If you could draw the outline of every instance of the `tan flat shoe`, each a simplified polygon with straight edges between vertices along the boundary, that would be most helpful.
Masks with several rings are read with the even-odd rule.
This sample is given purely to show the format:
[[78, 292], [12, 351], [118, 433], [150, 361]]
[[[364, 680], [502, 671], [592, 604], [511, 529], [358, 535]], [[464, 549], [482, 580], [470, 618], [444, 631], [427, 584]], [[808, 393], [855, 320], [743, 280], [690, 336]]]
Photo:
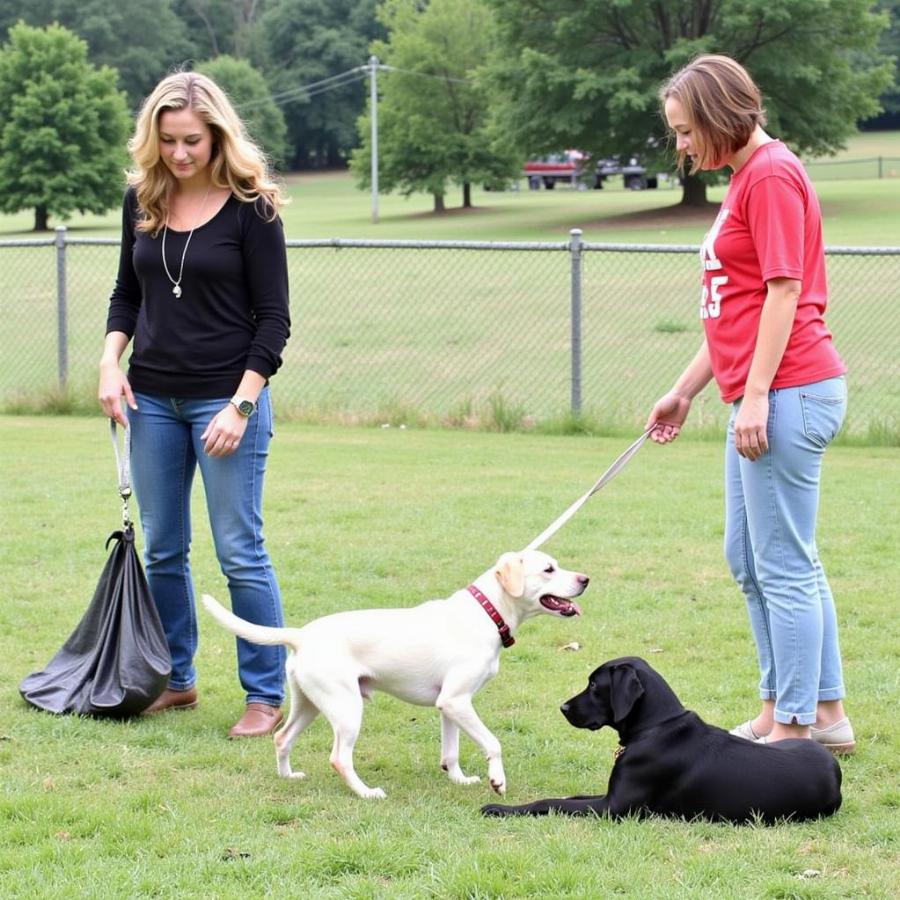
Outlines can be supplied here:
[[283, 713], [279, 707], [257, 702], [252, 702], [247, 704], [246, 710], [240, 719], [228, 732], [229, 738], [255, 737], [271, 734], [276, 729], [283, 719]]

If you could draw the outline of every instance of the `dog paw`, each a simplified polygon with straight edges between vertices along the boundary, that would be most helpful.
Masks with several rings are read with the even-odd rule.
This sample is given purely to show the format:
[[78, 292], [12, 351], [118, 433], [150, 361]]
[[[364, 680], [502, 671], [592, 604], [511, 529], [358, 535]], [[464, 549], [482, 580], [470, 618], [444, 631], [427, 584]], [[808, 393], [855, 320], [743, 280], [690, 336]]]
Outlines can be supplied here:
[[364, 791], [359, 795], [365, 799], [376, 799], [381, 800], [386, 799], [386, 794], [384, 790], [379, 787], [377, 788], [368, 788]]
[[306, 774], [301, 771], [293, 771], [284, 776], [289, 779], [296, 780], [301, 780], [306, 778]]
[[479, 776], [470, 776], [461, 775], [451, 778], [452, 783], [462, 785], [470, 785], [480, 783], [481, 780]]

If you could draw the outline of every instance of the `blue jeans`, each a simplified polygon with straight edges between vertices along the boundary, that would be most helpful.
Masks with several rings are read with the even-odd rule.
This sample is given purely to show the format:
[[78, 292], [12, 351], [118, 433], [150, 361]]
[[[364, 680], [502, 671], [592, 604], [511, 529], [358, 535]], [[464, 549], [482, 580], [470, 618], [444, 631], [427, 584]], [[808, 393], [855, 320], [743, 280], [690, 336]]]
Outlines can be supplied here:
[[[264, 471], [274, 424], [268, 388], [263, 390], [237, 451], [228, 457], [207, 457], [200, 436], [212, 418], [228, 403], [228, 399], [183, 399], [136, 394], [138, 410], [130, 410], [132, 480], [144, 535], [146, 575], [164, 627], [172, 657], [171, 687], [182, 691], [195, 685], [194, 658], [198, 643], [197, 617], [189, 560], [191, 540], [190, 491], [196, 467], [200, 468], [217, 558], [227, 582], [234, 613], [258, 625], [281, 626], [283, 622], [280, 592], [263, 539], [261, 515]], [[238, 673], [248, 701], [280, 705], [284, 698], [284, 647], [254, 645], [237, 638]]]
[[728, 430], [725, 461], [726, 501], [725, 555], [732, 572], [746, 598], [761, 673], [760, 698], [775, 701], [775, 721], [809, 726], [815, 722], [817, 701], [843, 699], [844, 689], [834, 602], [818, 553], [815, 541], [821, 466], [824, 451], [841, 427], [846, 409], [846, 379], [839, 377], [799, 387], [769, 391], [768, 452], [752, 463], [738, 454], [734, 445], [733, 423], [741, 401], [734, 403]]

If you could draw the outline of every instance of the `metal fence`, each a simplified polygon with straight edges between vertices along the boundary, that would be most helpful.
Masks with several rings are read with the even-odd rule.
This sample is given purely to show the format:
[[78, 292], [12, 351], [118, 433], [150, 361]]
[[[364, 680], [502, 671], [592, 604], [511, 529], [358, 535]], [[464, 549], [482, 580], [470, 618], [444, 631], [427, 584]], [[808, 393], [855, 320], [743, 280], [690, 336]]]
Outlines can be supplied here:
[[[699, 346], [703, 334], [697, 313], [699, 272], [696, 247], [583, 243], [576, 229], [568, 242], [508, 243], [329, 240], [288, 241], [293, 333], [272, 386], [279, 412], [339, 421], [428, 421], [456, 425], [528, 425], [581, 412], [608, 425], [640, 426], [655, 399], [669, 387]], [[71, 237], [61, 228], [54, 238], [0, 242], [0, 404], [7, 409], [38, 407], [62, 386], [77, 403], [93, 405], [108, 299], [117, 266], [118, 240]], [[850, 370], [851, 403], [846, 429], [855, 432], [897, 423], [900, 367], [896, 336], [900, 331], [900, 248], [832, 248], [827, 252], [831, 298], [827, 320]], [[710, 385], [695, 405], [692, 423], [721, 428], [727, 412]]]
[[849, 179], [871, 179], [900, 178], [900, 157], [876, 156], [878, 157], [835, 160], [812, 160], [803, 163], [812, 181], [842, 180]]

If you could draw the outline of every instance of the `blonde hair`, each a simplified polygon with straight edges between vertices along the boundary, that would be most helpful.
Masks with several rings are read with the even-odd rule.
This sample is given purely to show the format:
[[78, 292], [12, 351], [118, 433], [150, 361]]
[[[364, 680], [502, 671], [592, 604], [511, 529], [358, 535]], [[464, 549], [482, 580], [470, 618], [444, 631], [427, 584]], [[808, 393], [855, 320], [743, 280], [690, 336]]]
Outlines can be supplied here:
[[286, 202], [280, 187], [273, 179], [262, 151], [247, 134], [243, 124], [223, 90], [210, 77], [194, 72], [178, 72], [164, 78], [142, 104], [128, 148], [135, 166], [126, 173], [127, 183], [135, 188], [143, 218], [137, 228], [155, 236], [165, 223], [168, 194], [176, 180], [160, 157], [159, 148], [159, 118], [164, 111], [189, 108], [211, 129], [213, 142], [213, 153], [210, 163], [212, 185], [222, 188], [227, 187], [241, 202], [256, 203], [271, 221]]
[[[699, 140], [694, 146], [695, 157], [689, 174], [694, 174], [704, 167], [715, 167], [725, 158], [746, 145], [757, 126], [767, 124], [760, 91], [746, 70], [734, 60], [724, 55], [704, 55], [695, 59], [672, 76], [660, 89], [659, 96], [662, 103], [671, 98], [678, 100]], [[678, 166], [683, 169], [686, 154], [683, 150], [678, 153]]]

